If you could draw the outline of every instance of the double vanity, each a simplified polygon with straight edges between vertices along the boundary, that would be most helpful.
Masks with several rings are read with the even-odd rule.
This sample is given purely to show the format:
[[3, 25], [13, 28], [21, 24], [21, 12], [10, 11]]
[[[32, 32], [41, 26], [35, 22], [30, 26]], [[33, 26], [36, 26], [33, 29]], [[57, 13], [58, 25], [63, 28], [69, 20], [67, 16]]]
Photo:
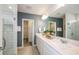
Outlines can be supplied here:
[[73, 40], [60, 37], [54, 36], [53, 36], [50, 38], [46, 38], [46, 36], [42, 35], [44, 34], [38, 33], [36, 35], [36, 44], [39, 51], [40, 55], [78, 55], [79, 53], [79, 41], [77, 41]]

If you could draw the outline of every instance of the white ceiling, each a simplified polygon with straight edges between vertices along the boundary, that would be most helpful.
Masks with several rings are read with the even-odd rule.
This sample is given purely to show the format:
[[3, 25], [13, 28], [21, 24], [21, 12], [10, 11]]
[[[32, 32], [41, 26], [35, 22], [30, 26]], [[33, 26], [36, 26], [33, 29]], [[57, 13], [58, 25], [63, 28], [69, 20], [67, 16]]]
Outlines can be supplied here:
[[68, 12], [68, 13], [72, 13], [79, 14], [79, 4], [74, 4], [66, 5], [63, 7], [60, 6], [56, 4], [19, 4], [18, 7], [18, 11], [21, 12], [34, 14], [41, 15], [46, 14], [53, 17], [60, 17], [64, 15], [64, 14]]
[[65, 6], [58, 9], [53, 13], [51, 15], [55, 17], [62, 17], [64, 14], [69, 13], [75, 14], [79, 14], [79, 4], [69, 4], [65, 5]]
[[[18, 7], [18, 11], [21, 12], [29, 13], [34, 14], [41, 15], [50, 13], [56, 8], [57, 5], [55, 4], [19, 4]], [[51, 12], [50, 12], [50, 11], [51, 11]]]
[[[16, 14], [17, 8], [15, 4], [1, 4], [0, 7], [1, 12], [4, 14], [12, 14], [10, 15], [15, 14]], [[9, 8], [10, 6], [11, 8], [12, 9]]]

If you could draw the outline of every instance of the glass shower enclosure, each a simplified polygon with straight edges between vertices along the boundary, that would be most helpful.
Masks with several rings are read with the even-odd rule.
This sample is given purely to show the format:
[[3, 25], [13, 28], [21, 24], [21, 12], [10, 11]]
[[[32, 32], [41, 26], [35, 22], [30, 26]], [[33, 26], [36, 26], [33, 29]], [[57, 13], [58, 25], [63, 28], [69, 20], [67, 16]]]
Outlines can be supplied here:
[[15, 55], [16, 53], [16, 47], [15, 34], [15, 30], [14, 21], [13, 17], [9, 17], [11, 16], [7, 17], [3, 19], [3, 38], [4, 44], [3, 45], [4, 47], [3, 51], [3, 55]]

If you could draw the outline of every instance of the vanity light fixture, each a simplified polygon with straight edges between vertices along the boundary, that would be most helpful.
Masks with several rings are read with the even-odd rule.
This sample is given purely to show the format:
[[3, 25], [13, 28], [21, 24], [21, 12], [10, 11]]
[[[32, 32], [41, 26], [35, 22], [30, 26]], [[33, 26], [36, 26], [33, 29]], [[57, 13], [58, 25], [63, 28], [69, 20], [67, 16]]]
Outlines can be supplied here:
[[48, 18], [48, 15], [43, 15], [42, 18], [42, 20], [44, 20]]

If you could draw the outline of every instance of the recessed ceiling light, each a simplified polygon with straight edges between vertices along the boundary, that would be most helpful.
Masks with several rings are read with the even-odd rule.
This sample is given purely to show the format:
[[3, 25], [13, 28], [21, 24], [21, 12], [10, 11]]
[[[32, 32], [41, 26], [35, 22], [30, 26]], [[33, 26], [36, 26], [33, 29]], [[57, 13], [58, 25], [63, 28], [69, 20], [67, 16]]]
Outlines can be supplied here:
[[42, 18], [42, 20], [44, 20], [48, 18], [48, 15], [43, 15]]
[[10, 7], [9, 5], [9, 9], [12, 9], [11, 5]]

